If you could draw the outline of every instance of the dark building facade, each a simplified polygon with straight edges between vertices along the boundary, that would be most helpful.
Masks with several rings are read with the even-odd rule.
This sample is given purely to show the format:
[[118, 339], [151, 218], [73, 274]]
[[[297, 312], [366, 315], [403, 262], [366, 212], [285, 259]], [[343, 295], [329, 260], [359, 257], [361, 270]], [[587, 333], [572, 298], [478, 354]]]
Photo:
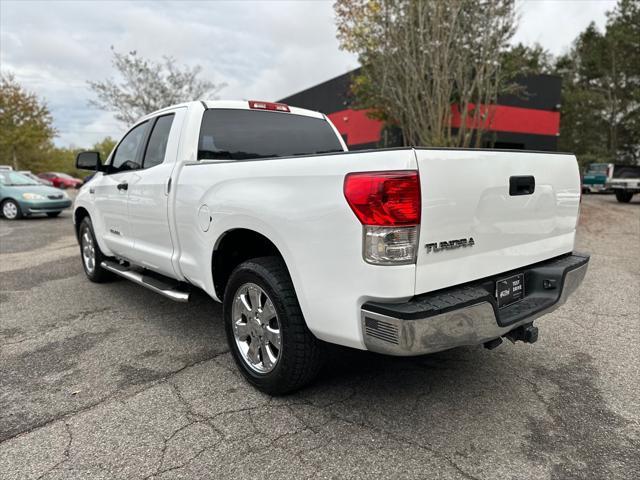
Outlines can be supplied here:
[[[486, 138], [485, 144], [496, 148], [556, 151], [557, 147], [560, 125], [561, 77], [549, 75], [532, 75], [518, 78], [516, 82], [522, 87], [517, 95], [500, 95], [496, 105], [491, 106], [491, 119]], [[351, 76], [358, 72], [354, 70], [283, 99], [279, 101], [290, 105], [322, 112], [330, 118], [342, 135], [351, 150], [374, 148], [380, 145], [383, 125], [380, 121], [369, 118], [366, 110], [356, 110], [351, 107], [352, 101], [350, 93]], [[460, 119], [454, 114], [452, 118], [452, 127], [459, 126]]]

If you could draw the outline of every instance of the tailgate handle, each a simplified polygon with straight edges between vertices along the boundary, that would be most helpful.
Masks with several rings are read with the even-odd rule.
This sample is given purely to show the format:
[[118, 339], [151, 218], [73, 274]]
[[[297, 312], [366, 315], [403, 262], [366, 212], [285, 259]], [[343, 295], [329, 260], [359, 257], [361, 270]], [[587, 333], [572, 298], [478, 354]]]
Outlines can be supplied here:
[[526, 195], [530, 195], [534, 193], [535, 189], [535, 180], [534, 176], [511, 176], [509, 180], [509, 193], [511, 196]]

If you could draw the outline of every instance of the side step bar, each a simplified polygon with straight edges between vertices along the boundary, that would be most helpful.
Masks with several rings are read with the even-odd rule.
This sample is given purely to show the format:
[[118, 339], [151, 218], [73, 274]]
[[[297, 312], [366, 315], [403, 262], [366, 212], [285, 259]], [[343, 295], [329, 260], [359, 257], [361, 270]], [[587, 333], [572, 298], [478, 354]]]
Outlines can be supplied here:
[[149, 289], [165, 297], [177, 302], [188, 302], [190, 294], [179, 289], [176, 281], [173, 285], [165, 282], [157, 278], [112, 261], [101, 261], [101, 267], [137, 284]]

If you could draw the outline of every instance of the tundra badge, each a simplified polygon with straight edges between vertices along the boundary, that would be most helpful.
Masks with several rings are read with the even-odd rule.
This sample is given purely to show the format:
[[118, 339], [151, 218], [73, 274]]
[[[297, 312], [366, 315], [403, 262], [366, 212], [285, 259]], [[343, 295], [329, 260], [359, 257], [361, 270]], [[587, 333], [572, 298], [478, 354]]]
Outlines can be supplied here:
[[455, 240], [444, 241], [432, 243], [425, 244], [427, 254], [432, 252], [437, 253], [444, 250], [450, 250], [459, 248], [464, 247], [471, 247], [475, 245], [474, 239], [471, 237], [467, 239], [466, 238]]

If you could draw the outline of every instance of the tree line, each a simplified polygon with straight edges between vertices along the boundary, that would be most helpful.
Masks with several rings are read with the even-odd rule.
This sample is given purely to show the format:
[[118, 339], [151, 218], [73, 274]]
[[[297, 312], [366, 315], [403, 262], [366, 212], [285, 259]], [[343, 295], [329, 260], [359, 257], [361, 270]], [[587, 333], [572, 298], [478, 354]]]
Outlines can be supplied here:
[[[490, 136], [491, 110], [487, 105], [495, 104], [499, 94], [528, 95], [514, 81], [516, 76], [531, 74], [555, 74], [563, 78], [559, 148], [576, 154], [581, 163], [606, 162], [635, 164], [640, 162], [640, 0], [619, 0], [614, 9], [607, 13], [606, 27], [602, 33], [593, 22], [577, 37], [566, 54], [555, 57], [538, 45], [530, 46], [509, 44], [517, 24], [514, 0], [450, 0], [446, 2], [415, 0], [337, 0], [334, 5], [340, 48], [357, 54], [362, 67], [352, 81], [354, 107], [371, 109], [371, 116], [385, 121], [387, 131], [398, 133], [405, 145], [417, 145], [451, 147], [479, 147]], [[453, 128], [451, 119], [458, 114], [460, 128]], [[391, 134], [392, 141], [397, 141], [398, 136]]]
[[[495, 104], [499, 94], [528, 95], [513, 81], [517, 75], [554, 74], [563, 77], [559, 149], [576, 153], [582, 165], [593, 162], [640, 163], [640, 0], [622, 0], [608, 13], [604, 32], [592, 24], [579, 34], [566, 54], [555, 57], [538, 45], [510, 44], [517, 22], [514, 0], [450, 0], [446, 2], [415, 0], [337, 0], [334, 5], [338, 39], [342, 49], [356, 53], [362, 66], [352, 85], [356, 108], [367, 108], [407, 145], [468, 147], [481, 145], [490, 129], [491, 109], [485, 106]], [[164, 57], [160, 63], [145, 59], [135, 52], [119, 53], [112, 48], [112, 63], [117, 77], [87, 84], [95, 96], [91, 104], [114, 113], [117, 119], [128, 125], [147, 113], [182, 101], [215, 97], [224, 85], [200, 79], [201, 67], [177, 66], [174, 58]], [[44, 101], [25, 89], [8, 73], [0, 78], [0, 163], [35, 171], [52, 170], [75, 174], [74, 157], [80, 149], [55, 147], [53, 140], [57, 134], [50, 111]], [[116, 143], [108, 137], [88, 148], [99, 151], [105, 159]], [[452, 115], [457, 115], [460, 128], [452, 128]]]
[[[174, 58], [166, 57], [160, 62], [144, 59], [134, 51], [123, 53], [117, 52], [112, 48], [112, 64], [119, 77], [118, 79], [109, 78], [99, 82], [87, 82], [95, 97], [88, 104], [113, 112], [115, 117], [126, 128], [144, 115], [167, 106], [204, 97], [211, 99], [225, 85], [199, 79], [200, 67], [178, 67]], [[53, 140], [58, 133], [53, 125], [53, 119], [45, 101], [23, 88], [10, 73], [0, 77], [0, 164], [12, 165], [15, 170], [30, 170], [34, 172], [57, 171], [75, 175], [86, 174], [75, 169], [75, 157], [78, 152], [89, 149], [100, 152], [102, 160], [106, 159], [116, 145], [116, 141], [111, 136], [84, 148], [56, 147]]]
[[[57, 132], [53, 125], [53, 119], [47, 105], [33, 93], [26, 90], [17, 82], [13, 76], [8, 74], [0, 77], [0, 164], [12, 166], [15, 170], [30, 170], [34, 172], [57, 171], [75, 175], [79, 173], [74, 167], [76, 154], [85, 148], [72, 148], [56, 147], [53, 142]], [[90, 148], [101, 153], [106, 158], [117, 142], [109, 136], [94, 144]]]

